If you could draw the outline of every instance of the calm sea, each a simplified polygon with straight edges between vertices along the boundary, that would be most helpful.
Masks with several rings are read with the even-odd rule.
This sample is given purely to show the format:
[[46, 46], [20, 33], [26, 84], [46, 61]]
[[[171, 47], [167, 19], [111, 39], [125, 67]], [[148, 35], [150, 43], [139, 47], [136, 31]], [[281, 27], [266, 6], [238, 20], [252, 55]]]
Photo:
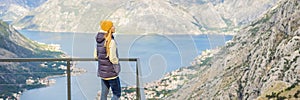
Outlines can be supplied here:
[[[165, 73], [175, 70], [181, 67], [189, 66], [191, 61], [204, 50], [213, 48], [224, 45], [226, 41], [230, 40], [233, 36], [215, 35], [162, 35], [158, 34], [148, 35], [132, 35], [115, 33], [115, 39], [118, 46], [118, 50], [120, 58], [140, 58], [141, 62], [142, 77], [143, 83], [149, 82], [160, 79]], [[62, 33], [42, 32], [22, 30], [20, 32], [29, 39], [40, 42], [50, 44], [58, 44], [62, 47], [60, 49], [72, 57], [79, 57], [92, 58], [96, 45], [95, 38], [96, 34], [84, 33]], [[99, 90], [101, 89], [100, 84], [100, 78], [96, 77], [97, 63], [92, 61], [90, 62], [77, 62], [76, 67], [84, 68], [88, 72], [77, 76], [72, 76], [72, 100], [94, 100]], [[67, 96], [66, 77], [54, 78], [57, 83], [48, 87], [25, 91], [21, 96], [21, 100], [66, 100]], [[130, 86], [135, 84], [135, 63], [121, 62], [122, 72], [121, 70], [120, 76], [121, 82], [123, 87]]]

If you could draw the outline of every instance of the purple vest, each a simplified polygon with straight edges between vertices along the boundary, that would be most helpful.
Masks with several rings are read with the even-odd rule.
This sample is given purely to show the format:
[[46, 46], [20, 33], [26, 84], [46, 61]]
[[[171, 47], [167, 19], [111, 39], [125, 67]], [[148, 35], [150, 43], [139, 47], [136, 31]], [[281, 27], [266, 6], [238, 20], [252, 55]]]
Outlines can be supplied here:
[[118, 74], [114, 69], [114, 65], [110, 62], [109, 57], [106, 57], [106, 47], [104, 47], [105, 40], [104, 38], [104, 34], [107, 34], [105, 33], [99, 32], [96, 37], [97, 47], [98, 64], [98, 71], [97, 76], [103, 78], [108, 78], [118, 76]]

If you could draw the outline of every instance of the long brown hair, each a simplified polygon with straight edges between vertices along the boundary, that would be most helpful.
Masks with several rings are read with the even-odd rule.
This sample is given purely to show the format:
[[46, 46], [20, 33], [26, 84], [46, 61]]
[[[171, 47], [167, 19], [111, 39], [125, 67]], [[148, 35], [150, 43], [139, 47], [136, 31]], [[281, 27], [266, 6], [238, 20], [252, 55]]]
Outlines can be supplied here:
[[112, 38], [112, 30], [110, 30], [112, 29], [108, 30], [106, 34], [104, 35], [105, 41], [104, 47], [106, 47], [106, 55], [107, 53], [106, 57], [108, 57], [110, 54], [110, 45]]
[[107, 58], [110, 54], [110, 45], [112, 38], [112, 32], [113, 34], [112, 30], [113, 26], [113, 22], [109, 20], [103, 20], [100, 22], [100, 26], [102, 30], [106, 32], [105, 36], [104, 34], [105, 42], [104, 47], [106, 47], [106, 56]]

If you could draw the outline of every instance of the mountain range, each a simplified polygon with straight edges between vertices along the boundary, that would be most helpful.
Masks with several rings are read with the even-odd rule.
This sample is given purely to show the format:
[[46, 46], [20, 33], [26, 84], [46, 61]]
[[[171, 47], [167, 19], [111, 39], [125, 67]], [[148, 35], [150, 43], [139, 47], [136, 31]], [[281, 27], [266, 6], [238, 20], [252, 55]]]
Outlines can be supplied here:
[[[202, 55], [195, 59], [194, 65], [178, 70], [184, 81], [180, 85], [170, 92], [169, 90], [159, 91], [167, 99], [176, 99], [180, 100], [193, 99], [251, 99], [249, 100], [258, 99], [292, 99], [296, 100], [300, 98], [300, 15], [300, 0], [230, 0], [231, 2], [224, 0], [162, 0], [152, 1], [148, 0], [108, 1], [104, 3], [100, 0], [91, 0], [87, 1], [73, 0], [52, 0], [46, 2], [15, 23], [15, 25], [21, 29], [27, 29], [62, 32], [90, 32], [97, 31], [100, 19], [109, 19], [114, 20], [119, 32], [130, 33], [149, 33], [158, 32], [170, 34], [174, 32], [192, 33], [203, 32], [211, 30], [220, 30], [224, 31], [234, 29], [243, 25], [248, 25], [241, 28], [234, 37], [232, 41], [227, 42], [225, 46], [211, 51], [210, 56]], [[41, 57], [50, 57], [48, 50], [38, 49], [44, 47], [27, 39], [18, 33], [13, 27], [0, 20], [0, 57], [27, 57], [42, 54]], [[34, 64], [29, 64], [25, 65], [8, 63], [0, 63], [1, 73], [31, 72], [41, 70]], [[12, 83], [21, 84], [25, 79], [34, 74], [30, 73], [27, 75], [0, 75], [0, 84]], [[162, 81], [170, 84], [161, 84], [165, 86], [178, 84], [169, 78]], [[0, 87], [0, 95], [12, 91], [2, 91], [8, 88], [21, 88], [19, 87]], [[15, 80], [21, 78], [22, 82]], [[175, 78], [174, 77], [170, 74], [170, 78]], [[176, 78], [177, 82], [181, 78]], [[147, 91], [152, 89], [146, 88]], [[183, 29], [181, 25], [185, 25]], [[195, 26], [198, 29], [194, 30]]]
[[248, 24], [275, 4], [279, 0], [200, 0], [155, 0], [157, 1], [149, 0], [116, 0], [112, 1], [104, 0], [49, 0], [32, 11], [22, 18], [15, 21], [14, 26], [18, 29], [25, 29], [41, 31], [62, 32], [76, 32], [93, 33], [99, 31], [99, 24], [100, 20], [108, 19], [113, 21], [117, 28], [117, 32], [127, 34], [137, 33], [140, 34], [154, 33], [171, 34], [191, 34], [214, 33], [221, 33], [225, 32], [230, 33], [242, 26]]

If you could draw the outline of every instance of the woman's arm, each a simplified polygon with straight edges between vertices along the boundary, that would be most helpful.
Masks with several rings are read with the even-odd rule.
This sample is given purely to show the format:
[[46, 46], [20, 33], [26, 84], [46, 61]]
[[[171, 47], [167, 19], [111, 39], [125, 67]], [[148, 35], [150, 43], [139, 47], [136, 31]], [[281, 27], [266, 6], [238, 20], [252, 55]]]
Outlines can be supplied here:
[[119, 62], [119, 58], [117, 56], [117, 50], [115, 49], [117, 49], [115, 41], [112, 39], [110, 43], [110, 50], [109, 59], [112, 64], [118, 64]]
[[97, 59], [98, 57], [97, 52], [97, 48], [95, 48], [94, 53], [94, 58]]

